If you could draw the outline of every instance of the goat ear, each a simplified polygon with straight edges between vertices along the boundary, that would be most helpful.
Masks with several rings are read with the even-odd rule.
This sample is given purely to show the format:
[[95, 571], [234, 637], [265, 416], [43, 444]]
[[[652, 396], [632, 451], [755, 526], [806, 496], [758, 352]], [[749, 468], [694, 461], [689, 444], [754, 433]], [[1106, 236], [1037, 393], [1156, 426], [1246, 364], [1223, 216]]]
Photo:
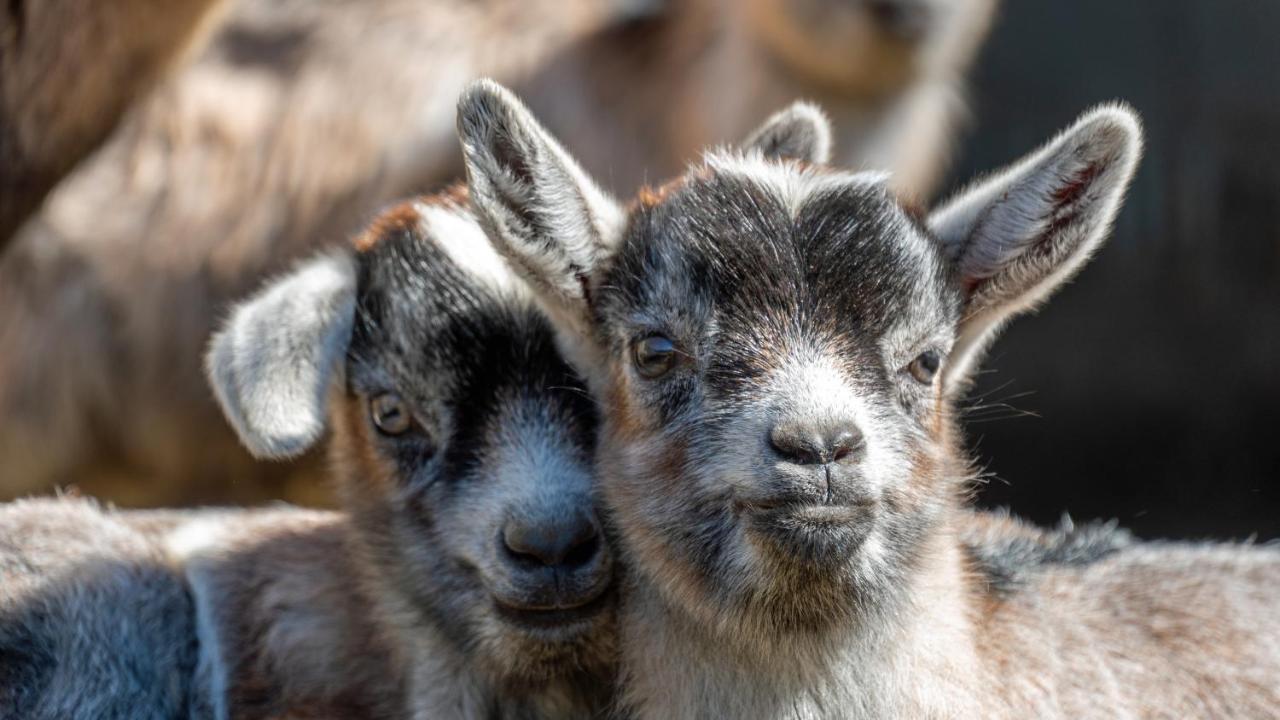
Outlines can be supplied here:
[[973, 365], [1001, 327], [1010, 318], [1035, 307], [1078, 271], [1106, 238], [1137, 165], [1143, 143], [1139, 117], [1127, 106], [1113, 105], [1092, 110], [1049, 143], [1003, 171], [966, 189], [930, 216], [929, 225], [939, 237], [964, 291], [964, 307], [956, 344], [946, 364], [943, 384], [951, 391], [966, 383]]
[[490, 80], [480, 80], [470, 85], [459, 100], [457, 124], [462, 143], [472, 205], [493, 244], [529, 282], [553, 316], [571, 323], [576, 331], [587, 330], [591, 284], [603, 260], [611, 254], [619, 241], [624, 214], [620, 206], [593, 182], [512, 93]]
[[355, 305], [355, 274], [351, 255], [336, 253], [315, 258], [282, 277], [236, 307], [222, 329], [214, 335], [206, 356], [206, 373], [226, 417], [250, 452], [258, 458], [279, 459], [297, 456], [312, 446], [325, 429], [327, 389], [349, 345]]
[[790, 159], [819, 164], [829, 162], [832, 143], [832, 132], [829, 120], [817, 106], [806, 102], [797, 102], [789, 107], [774, 114], [752, 133], [743, 144], [743, 150], [757, 150], [770, 159]]

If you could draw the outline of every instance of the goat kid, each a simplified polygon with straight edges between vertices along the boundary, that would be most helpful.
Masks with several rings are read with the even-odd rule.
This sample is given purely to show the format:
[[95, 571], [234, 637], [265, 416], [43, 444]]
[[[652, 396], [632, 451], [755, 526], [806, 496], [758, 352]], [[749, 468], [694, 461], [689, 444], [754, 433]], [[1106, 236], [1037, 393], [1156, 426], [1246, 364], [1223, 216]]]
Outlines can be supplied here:
[[[280, 716], [538, 718], [596, 717], [610, 700], [614, 567], [593, 508], [591, 462], [596, 414], [583, 386], [556, 350], [551, 332], [524, 286], [495, 255], [457, 192], [402, 205], [381, 216], [350, 251], [331, 252], [301, 265], [237, 307], [211, 344], [206, 367], [219, 401], [244, 443], [259, 458], [286, 458], [306, 450], [332, 425], [331, 459], [343, 513], [300, 510], [105, 512], [91, 503], [63, 499], [21, 502], [0, 511], [0, 572], [9, 591], [0, 604], [5, 653], [19, 652], [21, 672], [0, 674], [0, 697], [11, 694], [21, 717], [171, 717], [170, 704], [187, 702], [193, 716], [248, 718]], [[111, 579], [107, 618], [84, 590], [100, 577]], [[68, 548], [30, 547], [31, 532], [46, 540], [68, 538]], [[125, 630], [159, 617], [147, 634]], [[199, 638], [198, 652], [169, 661]], [[134, 691], [106, 691], [141, 677]], [[78, 682], [76, 678], [104, 676], [107, 684]], [[146, 698], [167, 691], [168, 706]]]
[[713, 151], [682, 176], [622, 207], [595, 185], [510, 92], [481, 81], [460, 100], [459, 123], [474, 207], [494, 245], [528, 278], [603, 408], [597, 475], [628, 577], [620, 619], [623, 705], [642, 718], [1121, 717], [1263, 717], [1280, 708], [1280, 552], [1276, 548], [1184, 543], [1135, 543], [1110, 527], [1042, 531], [966, 507], [973, 472], [962, 451], [954, 407], [984, 350], [1007, 320], [1034, 307], [1072, 276], [1104, 241], [1137, 164], [1142, 141], [1138, 118], [1125, 106], [1100, 107], [1026, 158], [964, 191], [925, 218], [895, 202], [886, 175], [827, 168], [831, 130], [817, 108], [799, 103], [771, 118], [739, 151]]

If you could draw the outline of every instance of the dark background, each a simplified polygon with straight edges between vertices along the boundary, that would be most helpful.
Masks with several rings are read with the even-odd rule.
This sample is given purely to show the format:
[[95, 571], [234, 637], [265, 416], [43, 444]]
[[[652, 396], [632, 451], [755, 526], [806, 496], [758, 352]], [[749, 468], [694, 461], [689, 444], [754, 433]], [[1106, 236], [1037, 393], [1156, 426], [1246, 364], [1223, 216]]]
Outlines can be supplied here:
[[1144, 116], [1148, 140], [1146, 155], [1111, 241], [1073, 284], [1060, 291], [1038, 315], [1018, 319], [994, 346], [972, 397], [966, 425], [969, 443], [992, 476], [980, 494], [980, 501], [1049, 524], [1068, 511], [1073, 519], [1116, 518], [1143, 537], [1280, 537], [1280, 190], [1280, 2], [1236, 0], [1008, 0], [971, 78], [973, 118], [952, 174], [953, 184], [1014, 159], [1097, 102], [1123, 98]]

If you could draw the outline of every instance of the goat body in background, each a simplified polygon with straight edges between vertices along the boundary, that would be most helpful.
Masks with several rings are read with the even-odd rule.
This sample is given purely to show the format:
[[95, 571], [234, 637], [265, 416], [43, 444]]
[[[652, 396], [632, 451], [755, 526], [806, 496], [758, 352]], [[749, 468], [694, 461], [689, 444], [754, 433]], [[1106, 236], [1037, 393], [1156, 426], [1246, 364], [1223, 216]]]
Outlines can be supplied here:
[[227, 3], [223, 0], [175, 0], [157, 3], [151, 0], [44, 2], [13, 0], [0, 10], [0, 252], [58, 181], [109, 136], [132, 103], [144, 96], [167, 72], [180, 65], [203, 44]]

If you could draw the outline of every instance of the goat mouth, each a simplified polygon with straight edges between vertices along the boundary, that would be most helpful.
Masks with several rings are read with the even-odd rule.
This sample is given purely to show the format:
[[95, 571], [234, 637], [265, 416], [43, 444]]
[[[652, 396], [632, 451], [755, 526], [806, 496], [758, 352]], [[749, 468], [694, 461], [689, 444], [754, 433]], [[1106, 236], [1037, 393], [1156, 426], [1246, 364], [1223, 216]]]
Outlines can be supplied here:
[[793, 559], [826, 563], [837, 557], [847, 557], [860, 546], [870, 534], [875, 521], [876, 509], [874, 502], [835, 504], [817, 502], [784, 502], [780, 503], [753, 503], [741, 506], [750, 532], [758, 537], [766, 539], [769, 544], [785, 550]]
[[872, 500], [848, 502], [831, 502], [820, 499], [796, 498], [786, 498], [749, 500], [736, 503], [739, 511], [760, 519], [776, 519], [791, 518], [798, 521], [835, 524], [864, 522], [874, 514], [875, 504]]
[[528, 606], [493, 596], [496, 614], [505, 621], [518, 627], [531, 630], [548, 630], [573, 625], [590, 620], [604, 611], [612, 602], [613, 594], [611, 585], [578, 604], [550, 607]]

